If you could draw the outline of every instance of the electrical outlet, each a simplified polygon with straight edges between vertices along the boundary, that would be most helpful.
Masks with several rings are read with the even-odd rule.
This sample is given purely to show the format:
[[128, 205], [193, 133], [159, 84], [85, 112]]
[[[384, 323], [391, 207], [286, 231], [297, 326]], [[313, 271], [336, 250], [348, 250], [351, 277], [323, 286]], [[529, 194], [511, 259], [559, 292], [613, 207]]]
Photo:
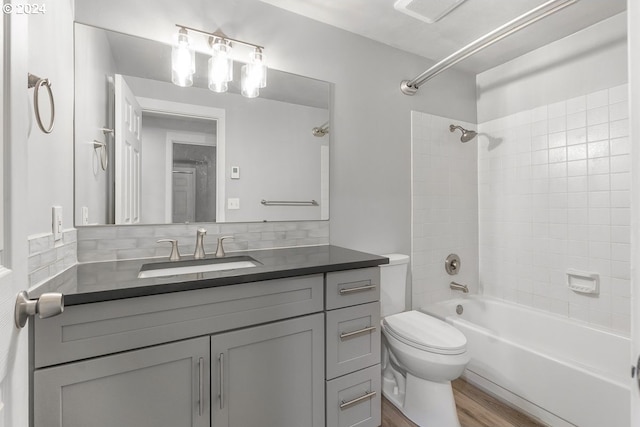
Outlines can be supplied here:
[[239, 198], [228, 198], [228, 204], [227, 208], [230, 210], [236, 210], [240, 209], [240, 202]]
[[89, 210], [87, 206], [81, 208], [81, 221], [82, 225], [89, 225]]
[[52, 206], [52, 230], [54, 241], [59, 241], [62, 237], [62, 206]]

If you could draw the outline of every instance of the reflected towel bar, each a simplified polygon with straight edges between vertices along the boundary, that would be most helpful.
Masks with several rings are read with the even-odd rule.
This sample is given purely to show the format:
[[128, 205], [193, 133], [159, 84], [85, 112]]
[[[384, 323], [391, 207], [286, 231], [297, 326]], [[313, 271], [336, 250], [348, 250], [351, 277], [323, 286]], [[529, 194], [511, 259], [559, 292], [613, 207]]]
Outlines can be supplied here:
[[262, 199], [261, 204], [268, 206], [317, 206], [319, 205], [316, 200], [306, 201], [271, 201]]

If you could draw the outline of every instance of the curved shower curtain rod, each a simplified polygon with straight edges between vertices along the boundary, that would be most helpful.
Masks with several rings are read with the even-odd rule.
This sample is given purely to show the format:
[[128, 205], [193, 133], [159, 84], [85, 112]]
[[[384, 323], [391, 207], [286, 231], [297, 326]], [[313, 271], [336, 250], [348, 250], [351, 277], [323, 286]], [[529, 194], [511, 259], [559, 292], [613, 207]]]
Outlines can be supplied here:
[[401, 83], [401, 91], [407, 95], [414, 95], [422, 84], [461, 61], [526, 27], [575, 3], [579, 0], [551, 0], [525, 13], [467, 45], [452, 54], [434, 65], [424, 72], [411, 80], [403, 80]]

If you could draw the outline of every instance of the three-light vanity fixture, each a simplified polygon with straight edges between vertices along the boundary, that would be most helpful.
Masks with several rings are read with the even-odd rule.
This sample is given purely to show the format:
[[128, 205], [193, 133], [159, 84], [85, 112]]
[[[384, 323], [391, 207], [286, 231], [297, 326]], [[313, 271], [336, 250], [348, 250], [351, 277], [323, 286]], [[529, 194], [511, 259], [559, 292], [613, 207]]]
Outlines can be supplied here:
[[229, 38], [220, 34], [210, 33], [185, 26], [176, 24], [179, 29], [172, 50], [172, 82], [179, 86], [188, 87], [193, 85], [193, 76], [196, 72], [195, 59], [195, 50], [189, 32], [201, 34], [208, 37], [211, 56], [208, 62], [208, 86], [210, 90], [219, 93], [228, 91], [228, 83], [233, 80], [233, 69], [232, 44], [240, 44], [252, 48], [247, 63], [241, 67], [241, 94], [246, 97], [253, 98], [259, 96], [259, 89], [266, 87], [267, 68], [264, 60], [263, 47], [258, 45]]

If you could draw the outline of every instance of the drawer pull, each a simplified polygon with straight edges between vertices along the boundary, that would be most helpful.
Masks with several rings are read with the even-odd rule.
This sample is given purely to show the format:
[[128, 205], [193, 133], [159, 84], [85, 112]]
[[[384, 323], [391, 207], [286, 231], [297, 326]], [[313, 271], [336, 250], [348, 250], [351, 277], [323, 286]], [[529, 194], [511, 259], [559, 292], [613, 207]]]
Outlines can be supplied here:
[[363, 286], [351, 288], [345, 288], [338, 290], [341, 295], [360, 292], [372, 290], [376, 288], [376, 285], [366, 285], [368, 286]]
[[373, 398], [377, 393], [376, 391], [371, 391], [373, 392], [368, 392], [362, 396], [359, 397], [347, 402], [343, 401], [341, 402], [340, 407], [341, 410], [344, 410], [354, 405], [366, 400]]
[[362, 334], [369, 333], [378, 329], [374, 326], [370, 326], [372, 327], [368, 327], [355, 331], [346, 333], [346, 332], [340, 334], [340, 339], [343, 340], [349, 339]]

